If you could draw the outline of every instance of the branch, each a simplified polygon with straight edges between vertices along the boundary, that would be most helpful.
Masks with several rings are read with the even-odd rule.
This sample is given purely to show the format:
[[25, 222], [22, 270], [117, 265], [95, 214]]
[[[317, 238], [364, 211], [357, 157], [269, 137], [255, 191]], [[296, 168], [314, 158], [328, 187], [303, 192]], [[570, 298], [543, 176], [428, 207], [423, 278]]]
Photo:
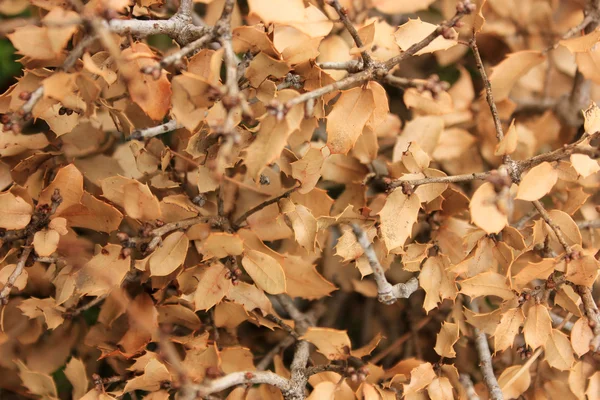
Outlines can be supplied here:
[[581, 221], [577, 223], [579, 229], [595, 229], [600, 228], [600, 219], [595, 219], [597, 220]]
[[419, 288], [418, 280], [414, 277], [405, 283], [401, 283], [394, 285], [390, 284], [385, 275], [383, 268], [380, 263], [374, 250], [365, 233], [358, 224], [353, 223], [351, 226], [354, 234], [358, 242], [363, 249], [373, 271], [373, 273], [378, 290], [378, 300], [382, 303], [389, 305], [395, 303], [398, 299], [407, 298]]
[[[590, 349], [594, 352], [598, 352], [600, 349], [600, 313], [594, 299], [590, 288], [580, 285], [575, 286], [577, 292], [582, 299], [584, 311], [594, 334], [594, 336], [590, 343]], [[532, 202], [546, 223], [551, 227], [565, 251], [567, 260], [573, 258], [573, 250], [567, 242], [565, 237], [561, 229], [552, 219], [539, 201]]]
[[160, 125], [135, 131], [131, 133], [127, 140], [140, 140], [157, 136], [184, 127], [175, 120], [171, 120]]
[[238, 230], [242, 223], [247, 220], [250, 216], [259, 211], [270, 205], [279, 201], [280, 199], [289, 197], [298, 187], [296, 186], [280, 195], [265, 201], [247, 211], [235, 220], [232, 225], [234, 229]]
[[191, 22], [194, 5], [194, 4], [193, 0], [180, 0], [180, 6], [178, 12], [178, 14], [184, 17], [189, 19]]
[[7, 304], [10, 292], [14, 286], [17, 279], [19, 278], [23, 271], [27, 260], [32, 252], [32, 246], [25, 246], [17, 264], [0, 293], [0, 304]]
[[[328, 0], [328, 4], [334, 8], [340, 18], [340, 20], [343, 24], [353, 39], [358, 49], [363, 49], [364, 45], [360, 36], [353, 24], [349, 21], [348, 16], [348, 11], [340, 5], [339, 0]], [[364, 67], [368, 68], [372, 68], [374, 64], [373, 60], [366, 49], [361, 51], [361, 55], [363, 62]]]
[[485, 179], [490, 176], [492, 172], [473, 173], [471, 174], [458, 175], [442, 177], [433, 177], [417, 179], [408, 179], [404, 177], [401, 177], [392, 181], [389, 185], [389, 189], [393, 189], [399, 187], [404, 183], [410, 184], [413, 188], [421, 185], [435, 183], [453, 183], [466, 182], [476, 180], [480, 180]]
[[[475, 345], [480, 361], [480, 368], [484, 378], [484, 382], [489, 391], [490, 399], [495, 400], [503, 400], [503, 394], [494, 373], [491, 353], [485, 332], [481, 331], [474, 327], [475, 339]], [[468, 306], [473, 312], [478, 312], [478, 306], [472, 302]]]
[[189, 389], [193, 391], [196, 397], [205, 397], [215, 393], [217, 393], [235, 386], [244, 384], [248, 385], [259, 384], [267, 384], [275, 387], [286, 393], [289, 389], [290, 382], [286, 379], [270, 371], [245, 371], [240, 372], [234, 372], [210, 381], [195, 385], [189, 385]]
[[593, 297], [591, 289], [585, 286], [579, 285], [575, 287], [577, 292], [581, 297], [585, 314], [588, 319], [589, 325], [592, 329], [594, 336], [591, 341], [589, 347], [592, 352], [600, 352], [600, 312], [598, 309], [596, 302]]
[[[293, 400], [303, 400], [308, 378], [306, 372], [306, 368], [310, 354], [310, 343], [304, 340], [299, 340], [297, 344], [293, 359], [290, 366], [291, 376], [287, 391], [283, 392], [286, 399]], [[302, 336], [310, 326], [314, 326], [316, 318], [310, 315], [300, 312], [295, 305], [290, 297], [286, 295], [278, 295], [277, 298], [285, 310], [296, 323], [296, 331]]]
[[338, 70], [345, 70], [349, 72], [360, 72], [363, 68], [362, 60], [348, 60], [350, 61], [334, 62], [326, 62], [318, 63], [318, 66], [322, 69], [327, 70], [325, 69]]
[[567, 257], [570, 257], [572, 253], [572, 250], [565, 237], [561, 229], [552, 219], [539, 200], [532, 201], [532, 203], [544, 220], [551, 228], [557, 237], [558, 240], [564, 249]]
[[111, 32], [121, 35], [131, 35], [137, 38], [144, 38], [151, 35], [163, 34], [168, 36], [180, 44], [187, 44], [203, 36], [213, 28], [200, 27], [192, 25], [189, 21], [180, 14], [179, 13], [167, 20], [136, 20], [114, 19], [104, 23]]
[[399, 55], [392, 58], [383, 63], [376, 66], [351, 75], [333, 83], [295, 97], [284, 104], [284, 109], [290, 109], [299, 104], [314, 100], [322, 96], [338, 90], [347, 89], [358, 83], [370, 80], [382, 79], [397, 65], [402, 61], [412, 56], [420, 50], [426, 47], [434, 40], [441, 35], [445, 29], [454, 27], [459, 20], [464, 16], [472, 12], [475, 6], [468, 0], [464, 0], [458, 3], [461, 7], [457, 7], [457, 12], [450, 20], [439, 25], [437, 29], [419, 42], [415, 44]]

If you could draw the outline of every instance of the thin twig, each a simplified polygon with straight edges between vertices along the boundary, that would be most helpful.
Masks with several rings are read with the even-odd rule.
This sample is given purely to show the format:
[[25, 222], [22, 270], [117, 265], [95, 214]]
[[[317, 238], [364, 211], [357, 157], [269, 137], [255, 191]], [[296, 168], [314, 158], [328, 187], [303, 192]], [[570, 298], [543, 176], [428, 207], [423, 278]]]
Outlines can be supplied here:
[[298, 187], [293, 188], [288, 190], [282, 194], [270, 199], [263, 202], [247, 211], [235, 220], [232, 225], [234, 229], [238, 229], [244, 221], [246, 221], [248, 217], [270, 205], [275, 203], [282, 199], [290, 196]]
[[340, 20], [353, 39], [358, 49], [363, 49], [360, 54], [363, 60], [364, 68], [371, 68], [374, 64], [373, 60], [367, 50], [362, 48], [364, 48], [364, 44], [358, 32], [352, 23], [348, 18], [348, 11], [340, 5], [339, 0], [329, 0], [328, 4], [334, 8], [340, 18]]
[[465, 15], [470, 14], [471, 10], [469, 7], [460, 10], [448, 21], [439, 25], [437, 29], [417, 43], [413, 45], [401, 54], [390, 59], [375, 68], [367, 69], [351, 75], [333, 83], [295, 97], [284, 104], [284, 109], [288, 110], [297, 105], [314, 100], [324, 95], [340, 90], [346, 89], [368, 80], [378, 79], [382, 79], [397, 65], [402, 61], [412, 56], [427, 46], [443, 33], [444, 28], [452, 28]]
[[490, 176], [492, 172], [488, 172], [474, 173], [469, 174], [459, 175], [440, 177], [432, 177], [416, 179], [408, 179], [404, 177], [401, 177], [392, 181], [389, 185], [390, 190], [391, 189], [402, 186], [405, 182], [409, 184], [413, 187], [416, 187], [422, 185], [436, 183], [455, 183], [466, 182], [476, 180], [480, 180], [485, 179]]
[[175, 120], [171, 120], [160, 125], [132, 132], [128, 139], [129, 140], [140, 140], [157, 136], [183, 127]]
[[394, 285], [390, 284], [385, 275], [384, 269], [381, 265], [375, 252], [364, 231], [359, 225], [355, 223], [351, 225], [354, 234], [358, 242], [363, 249], [366, 256], [373, 271], [374, 278], [378, 289], [378, 300], [382, 303], [389, 305], [395, 303], [398, 299], [407, 298], [419, 288], [419, 283], [417, 278], [413, 277], [405, 283], [401, 283]]
[[24, 269], [27, 260], [32, 251], [32, 246], [25, 246], [13, 272], [10, 275], [6, 283], [3, 288], [0, 292], [0, 304], [7, 304], [10, 292], [14, 286], [16, 281], [21, 275]]
[[595, 219], [597, 220], [581, 221], [577, 222], [577, 226], [581, 229], [595, 229], [600, 228], [600, 219]]

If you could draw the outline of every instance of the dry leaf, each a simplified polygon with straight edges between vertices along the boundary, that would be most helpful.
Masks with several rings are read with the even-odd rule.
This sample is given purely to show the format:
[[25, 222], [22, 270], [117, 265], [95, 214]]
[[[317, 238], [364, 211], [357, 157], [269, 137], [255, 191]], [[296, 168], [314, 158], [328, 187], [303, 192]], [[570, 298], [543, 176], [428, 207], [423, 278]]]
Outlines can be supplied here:
[[532, 201], [537, 200], [548, 194], [558, 179], [558, 173], [554, 167], [549, 162], [543, 162], [536, 166], [526, 173], [519, 186], [516, 198], [521, 200]]

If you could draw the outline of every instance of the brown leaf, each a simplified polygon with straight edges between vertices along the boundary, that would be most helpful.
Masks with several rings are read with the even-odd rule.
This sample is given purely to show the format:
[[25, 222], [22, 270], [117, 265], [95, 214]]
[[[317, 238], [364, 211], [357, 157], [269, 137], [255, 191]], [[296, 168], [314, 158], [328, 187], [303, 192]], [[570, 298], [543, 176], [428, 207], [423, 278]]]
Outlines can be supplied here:
[[460, 292], [474, 298], [482, 296], [490, 296], [490, 295], [499, 297], [506, 301], [512, 299], [516, 296], [506, 283], [506, 277], [498, 273], [489, 271], [481, 273], [471, 278], [461, 281], [461, 290]]
[[161, 120], [165, 116], [169, 109], [171, 104], [171, 85], [164, 72], [157, 80], [151, 76], [140, 71], [145, 67], [152, 67], [156, 65], [156, 61], [143, 54], [149, 55], [153, 53], [146, 44], [137, 42], [123, 51], [121, 56], [127, 61], [122, 64], [122, 73], [126, 78], [128, 90], [132, 100], [139, 105], [149, 117], [156, 121]]
[[530, 170], [524, 177], [519, 185], [519, 188], [516, 197], [518, 199], [529, 201], [537, 200], [548, 194], [558, 179], [558, 173], [554, 167], [549, 162], [543, 162]]
[[437, 335], [436, 344], [434, 349], [439, 356], [446, 358], [452, 358], [456, 357], [456, 353], [454, 349], [454, 344], [458, 341], [459, 337], [459, 328], [458, 324], [446, 322], [444, 322], [439, 333]]
[[489, 77], [495, 101], [499, 101], [507, 99], [512, 89], [519, 79], [532, 68], [545, 60], [545, 55], [538, 51], [532, 51], [528, 50], [511, 53], [500, 63], [494, 67], [492, 72]]
[[357, 87], [344, 91], [327, 117], [327, 130], [328, 134], [327, 144], [332, 154], [347, 154], [354, 146], [363, 129], [369, 120], [375, 107], [375, 101], [373, 91], [366, 87]]
[[273, 294], [278, 294], [286, 292], [286, 284], [285, 275], [279, 262], [272, 257], [262, 252], [255, 250], [248, 250], [242, 260], [242, 264], [247, 273], [251, 276], [256, 285], [268, 293]]
[[[519, 365], [509, 367], [504, 370], [498, 379], [498, 383], [502, 389], [502, 394], [507, 398], [519, 398], [529, 387], [531, 383], [531, 376], [529, 371], [530, 370]], [[509, 386], [506, 385], [509, 381], [513, 382]], [[518, 378], [514, 378], [518, 373]]]
[[509, 347], [513, 347], [514, 339], [525, 318], [523, 312], [520, 308], [511, 308], [502, 315], [500, 322], [497, 326], [493, 335], [494, 339], [494, 349], [496, 352], [505, 350]]
[[412, 227], [417, 221], [418, 214], [420, 207], [420, 198], [415, 194], [408, 196], [404, 194], [400, 188], [393, 191], [387, 198], [384, 206], [379, 213], [381, 224], [381, 233], [388, 252], [404, 245], [405, 241], [412, 235]]
[[330, 360], [346, 360], [350, 354], [351, 347], [351, 343], [346, 331], [327, 328], [309, 327], [308, 329], [301, 339], [308, 341], [315, 345], [320, 353], [321, 353]]
[[33, 241], [33, 245], [36, 253], [40, 256], [49, 256], [56, 251], [59, 242], [60, 236], [58, 232], [50, 229], [45, 229], [47, 230], [42, 230], [35, 233]]
[[[421, 41], [438, 28], [437, 25], [421, 21], [421, 18], [410, 19], [404, 24], [400, 26], [394, 34], [395, 40], [401, 50], [405, 51], [415, 44]], [[415, 53], [417, 55], [432, 53], [439, 50], [445, 50], [456, 45], [458, 41], [451, 39], [446, 39], [441, 36], [439, 36], [424, 48]], [[454, 37], [458, 37], [458, 34], [453, 28], [449, 30]]]
[[149, 267], [151, 276], [164, 276], [168, 275], [177, 269], [181, 265], [182, 265], [187, 255], [189, 244], [189, 240], [187, 236], [184, 232], [174, 232], [165, 238], [160, 247], [153, 253], [149, 259]]
[[208, 310], [221, 301], [229, 291], [232, 285], [231, 278], [227, 276], [231, 273], [229, 271], [221, 262], [216, 262], [207, 268], [206, 268], [200, 278], [194, 296], [195, 310]]
[[567, 336], [563, 333], [556, 329], [553, 329], [545, 345], [545, 356], [546, 360], [550, 365], [552, 367], [562, 371], [570, 369], [574, 363], [573, 350]]
[[552, 320], [549, 314], [547, 307], [541, 304], [537, 304], [529, 308], [523, 329], [523, 331], [526, 343], [534, 350], [545, 344], [552, 330]]
[[571, 332], [570, 339], [572, 347], [576, 354], [580, 357], [590, 351], [590, 344], [594, 336], [593, 331], [589, 324], [589, 320], [585, 317], [581, 317], [573, 325]]
[[21, 197], [17, 196], [10, 192], [0, 193], [0, 228], [9, 229], [21, 229], [27, 226], [31, 219], [33, 211], [33, 206], [26, 201]]

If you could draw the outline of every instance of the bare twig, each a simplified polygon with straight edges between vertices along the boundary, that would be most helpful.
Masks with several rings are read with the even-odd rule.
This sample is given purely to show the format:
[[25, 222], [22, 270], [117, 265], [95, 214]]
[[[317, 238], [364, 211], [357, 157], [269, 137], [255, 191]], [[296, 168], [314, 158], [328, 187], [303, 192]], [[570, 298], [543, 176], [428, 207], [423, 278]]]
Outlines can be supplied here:
[[265, 201], [247, 211], [235, 220], [232, 225], [234, 229], [238, 229], [244, 221], [246, 221], [248, 217], [270, 205], [275, 203], [282, 199], [290, 196], [298, 187], [293, 188], [288, 190], [280, 195]]
[[576, 290], [582, 300], [584, 311], [594, 336], [590, 342], [589, 347], [592, 352], [600, 352], [600, 312], [594, 299], [590, 288], [585, 286], [577, 285]]
[[129, 140], [140, 140], [157, 136], [178, 129], [183, 126], [175, 120], [172, 120], [160, 125], [132, 132], [128, 139]]
[[222, 391], [238, 385], [268, 384], [277, 388], [286, 393], [289, 389], [290, 382], [281, 376], [269, 371], [243, 371], [241, 372], [234, 372], [213, 380], [207, 380], [201, 384], [191, 385], [185, 390], [192, 391], [196, 397], [187, 397], [190, 398], [205, 397]]
[[374, 62], [367, 50], [363, 49], [364, 45], [360, 36], [358, 32], [352, 23], [348, 18], [348, 11], [340, 5], [339, 0], [328, 0], [328, 4], [334, 8], [340, 18], [340, 20], [353, 39], [358, 49], [362, 49], [360, 54], [362, 58], [363, 62], [365, 68], [371, 68], [374, 64]]
[[358, 224], [352, 224], [352, 230], [358, 242], [363, 249], [373, 271], [374, 278], [378, 289], [378, 300], [385, 304], [394, 304], [398, 299], [407, 298], [419, 288], [418, 279], [414, 277], [405, 283], [401, 283], [394, 285], [390, 284], [386, 277], [383, 268], [380, 263], [375, 252], [364, 231]]
[[581, 221], [577, 222], [579, 229], [596, 229], [600, 228], [600, 218], [595, 220]]
[[21, 275], [24, 269], [27, 260], [32, 251], [32, 246], [25, 246], [16, 266], [12, 273], [10, 275], [6, 283], [0, 292], [0, 304], [7, 304], [10, 292], [14, 286], [16, 281]]
[[448, 21], [442, 24], [430, 34], [419, 42], [413, 45], [402, 53], [373, 68], [363, 70], [333, 83], [295, 97], [284, 104], [284, 108], [288, 110], [297, 105], [314, 100], [324, 95], [340, 90], [346, 89], [368, 80], [378, 79], [382, 79], [397, 65], [402, 61], [410, 57], [427, 46], [443, 33], [442, 32], [446, 29], [454, 27], [461, 18], [472, 11], [472, 7], [465, 7], [460, 10]]
[[64, 313], [67, 317], [67, 315], [72, 318], [77, 316], [104, 301], [108, 296], [109, 295], [106, 294], [99, 296], [85, 304], [81, 306], [74, 309], [65, 311]]
[[455, 183], [466, 182], [476, 180], [480, 180], [485, 179], [491, 175], [491, 172], [482, 172], [480, 173], [476, 173], [460, 175], [449, 176], [443, 177], [433, 177], [417, 179], [409, 179], [402, 177], [392, 181], [389, 185], [390, 189], [396, 188], [401, 186], [405, 183], [410, 184], [413, 188], [422, 185], [436, 183]]
[[487, 339], [486, 334], [478, 329], [474, 327], [476, 349], [479, 356], [481, 370], [483, 374], [484, 380], [490, 394], [490, 398], [494, 400], [502, 400], [503, 396], [502, 391], [494, 374], [491, 354]]
[[466, 374], [460, 374], [459, 380], [463, 387], [464, 388], [467, 399], [468, 400], [480, 400], [480, 399], [474, 387], [473, 381], [472, 380], [470, 376]]

